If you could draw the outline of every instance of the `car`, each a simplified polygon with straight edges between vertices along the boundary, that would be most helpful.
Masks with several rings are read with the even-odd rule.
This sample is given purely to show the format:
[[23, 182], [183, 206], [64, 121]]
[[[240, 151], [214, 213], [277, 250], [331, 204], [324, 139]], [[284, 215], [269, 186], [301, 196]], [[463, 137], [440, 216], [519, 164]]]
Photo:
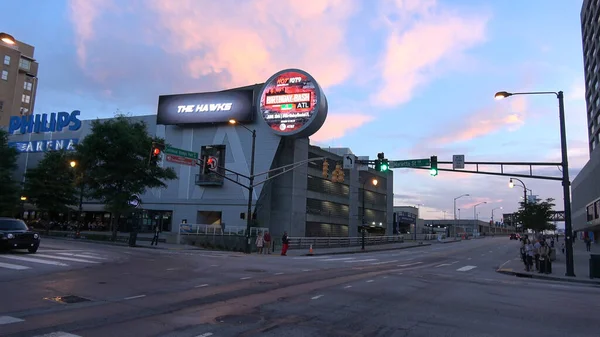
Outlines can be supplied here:
[[520, 239], [516, 236], [518, 235], [514, 233], [510, 235], [510, 240], [518, 240]]
[[40, 235], [37, 233], [30, 230], [26, 224], [22, 220], [11, 218], [0, 218], [0, 250], [23, 249], [27, 249], [31, 253], [36, 253], [40, 244]]

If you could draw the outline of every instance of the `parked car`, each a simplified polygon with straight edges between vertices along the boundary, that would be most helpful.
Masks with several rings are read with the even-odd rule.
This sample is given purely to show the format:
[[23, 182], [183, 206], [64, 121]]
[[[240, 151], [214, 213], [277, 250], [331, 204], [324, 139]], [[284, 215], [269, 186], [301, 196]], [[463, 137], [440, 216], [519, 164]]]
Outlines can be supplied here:
[[31, 253], [36, 253], [40, 244], [40, 238], [39, 234], [30, 230], [22, 220], [11, 218], [4, 218], [0, 217], [0, 250], [23, 249], [27, 249]]

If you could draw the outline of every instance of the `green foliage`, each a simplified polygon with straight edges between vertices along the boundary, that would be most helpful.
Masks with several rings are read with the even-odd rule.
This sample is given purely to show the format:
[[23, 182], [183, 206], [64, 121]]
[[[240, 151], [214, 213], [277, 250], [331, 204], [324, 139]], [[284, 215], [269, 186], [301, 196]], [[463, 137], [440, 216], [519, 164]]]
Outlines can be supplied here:
[[26, 172], [25, 179], [24, 194], [30, 202], [34, 204], [40, 209], [47, 212], [51, 215], [68, 211], [68, 206], [78, 204], [78, 190], [76, 186], [76, 170], [69, 165], [71, 158], [69, 154], [64, 150], [46, 152], [44, 157], [35, 168], [30, 169]]
[[541, 232], [545, 230], [555, 230], [556, 226], [548, 221], [551, 217], [555, 204], [553, 203], [554, 199], [550, 198], [543, 201], [536, 200], [535, 202], [521, 202], [519, 211], [515, 215], [515, 220], [523, 224], [523, 229], [530, 229], [536, 232]]
[[19, 186], [12, 176], [13, 172], [17, 166], [16, 164], [18, 153], [16, 149], [8, 146], [8, 133], [4, 130], [0, 128], [0, 208], [0, 215], [12, 216], [19, 202], [20, 195], [19, 194]]
[[[85, 183], [92, 197], [103, 202], [106, 206], [107, 210], [111, 211], [116, 219], [122, 214], [130, 210], [129, 200], [133, 194], [141, 195], [149, 188], [161, 188], [166, 187], [165, 180], [170, 180], [178, 178], [172, 168], [164, 168], [149, 164], [149, 157], [153, 141], [164, 142], [164, 140], [152, 137], [148, 134], [145, 123], [138, 121], [132, 121], [120, 115], [114, 119], [103, 121], [93, 121], [91, 128], [91, 132], [81, 143], [76, 146], [78, 160], [85, 173]], [[113, 225], [113, 237], [118, 229]]]

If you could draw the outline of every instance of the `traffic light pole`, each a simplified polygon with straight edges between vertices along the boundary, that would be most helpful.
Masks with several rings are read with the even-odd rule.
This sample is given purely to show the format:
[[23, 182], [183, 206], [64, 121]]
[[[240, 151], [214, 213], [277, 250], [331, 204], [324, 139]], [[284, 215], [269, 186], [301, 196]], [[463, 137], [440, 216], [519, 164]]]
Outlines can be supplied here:
[[252, 204], [254, 188], [254, 176], [255, 154], [256, 130], [252, 130], [252, 141], [251, 158], [249, 179], [248, 192], [248, 204], [247, 213], [246, 236], [246, 253], [251, 253], [251, 227], [253, 215], [252, 214]]

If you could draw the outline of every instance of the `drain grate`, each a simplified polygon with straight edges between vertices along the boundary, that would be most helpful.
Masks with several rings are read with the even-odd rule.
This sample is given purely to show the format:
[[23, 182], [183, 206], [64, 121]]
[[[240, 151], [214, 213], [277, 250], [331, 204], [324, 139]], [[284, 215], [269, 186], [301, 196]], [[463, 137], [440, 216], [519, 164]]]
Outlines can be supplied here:
[[67, 296], [61, 296], [44, 298], [44, 299], [60, 303], [67, 304], [71, 304], [85, 302], [92, 301], [89, 299], [73, 295], [69, 295]]

